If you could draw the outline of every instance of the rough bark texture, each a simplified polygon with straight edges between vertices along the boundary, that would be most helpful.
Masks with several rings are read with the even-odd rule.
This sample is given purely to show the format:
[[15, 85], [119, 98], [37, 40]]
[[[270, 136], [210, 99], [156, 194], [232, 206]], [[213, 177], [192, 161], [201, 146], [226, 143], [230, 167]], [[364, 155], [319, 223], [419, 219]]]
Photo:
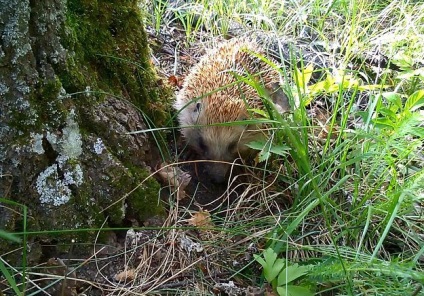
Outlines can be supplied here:
[[[148, 165], [152, 163], [151, 152], [154, 146], [145, 134], [127, 134], [128, 132], [145, 129], [146, 125], [140, 110], [157, 124], [163, 123], [165, 119], [164, 99], [168, 95], [156, 85], [156, 78], [150, 67], [147, 42], [135, 1], [49, 0], [0, 0], [0, 97], [0, 202], [0, 229], [18, 231], [23, 229], [22, 204], [28, 207], [27, 230], [56, 230], [100, 227], [107, 216], [110, 225], [122, 225], [125, 218], [143, 221], [146, 217], [162, 212], [158, 202], [159, 185], [151, 177], [138, 187], [149, 174]], [[15, 202], [20, 205], [6, 203], [5, 199]], [[81, 231], [76, 234], [83, 237], [86, 233]]]

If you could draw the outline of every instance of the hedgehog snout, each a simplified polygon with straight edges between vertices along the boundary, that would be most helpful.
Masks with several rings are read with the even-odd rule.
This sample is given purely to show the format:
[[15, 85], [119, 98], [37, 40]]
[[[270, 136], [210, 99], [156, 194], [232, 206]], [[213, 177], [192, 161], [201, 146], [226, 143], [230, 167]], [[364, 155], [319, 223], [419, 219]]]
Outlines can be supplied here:
[[222, 183], [227, 180], [227, 177], [231, 164], [225, 163], [210, 163], [206, 164], [205, 169], [210, 177], [212, 182], [217, 184]]

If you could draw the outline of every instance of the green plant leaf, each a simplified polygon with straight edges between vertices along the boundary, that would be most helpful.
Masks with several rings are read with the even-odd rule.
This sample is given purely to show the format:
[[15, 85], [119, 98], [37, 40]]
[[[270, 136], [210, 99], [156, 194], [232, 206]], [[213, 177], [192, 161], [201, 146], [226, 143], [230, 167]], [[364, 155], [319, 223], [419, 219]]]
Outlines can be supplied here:
[[310, 80], [314, 69], [312, 64], [308, 64], [306, 68], [303, 69], [295, 68], [295, 76], [294, 74], [296, 84], [302, 91], [306, 89], [306, 87]]
[[287, 151], [290, 151], [290, 147], [289, 147], [285, 145], [272, 145], [270, 151], [272, 152], [270, 153], [276, 154], [281, 156], [285, 156], [290, 153]]
[[391, 120], [395, 120], [396, 118], [396, 113], [391, 110], [388, 108], [383, 107], [379, 109], [379, 113], [380, 113], [384, 116], [390, 118]]
[[260, 255], [254, 254], [253, 255], [254, 259], [264, 268], [267, 264], [267, 262], [265, 262], [265, 261]]
[[326, 86], [327, 80], [324, 80], [311, 85], [308, 87], [310, 92], [314, 95], [318, 94], [326, 90]]
[[332, 87], [336, 86], [335, 85], [335, 81], [334, 79], [331, 75], [327, 75], [327, 76], [324, 82], [324, 88], [326, 92], [330, 92], [332, 91]]
[[378, 117], [380, 118], [373, 119], [373, 122], [376, 127], [383, 128], [387, 128], [394, 129], [395, 125], [390, 119], [383, 117]]
[[308, 84], [312, 76], [314, 69], [313, 64], [308, 64], [307, 67], [302, 70], [303, 78], [305, 87]]
[[259, 115], [264, 118], [269, 118], [269, 116], [267, 112], [263, 110], [255, 108], [249, 108], [248, 111], [253, 113]]
[[288, 286], [278, 287], [277, 286], [277, 291], [280, 296], [312, 296], [315, 294], [311, 292], [311, 291], [304, 287], [291, 285], [286, 285]]
[[358, 88], [358, 90], [363, 91], [370, 91], [375, 90], [386, 89], [392, 86], [390, 85], [359, 85]]
[[276, 154], [282, 156], [287, 156], [289, 149], [290, 151], [290, 147], [283, 145], [275, 145], [270, 142], [271, 141], [258, 140], [260, 141], [253, 141], [247, 144], [246, 145], [252, 149], [260, 151], [259, 156], [259, 162], [262, 162], [266, 160], [270, 157], [271, 153]]
[[278, 286], [286, 285], [286, 284], [291, 282], [304, 275], [309, 271], [310, 267], [311, 266], [299, 266], [297, 263], [287, 267], [286, 269], [282, 270], [278, 277], [278, 281], [277, 282]]
[[260, 150], [264, 150], [263, 149], [266, 144], [266, 142], [264, 141], [253, 141], [246, 144], [246, 145], [252, 149], [262, 151]]
[[270, 141], [254, 141], [247, 144], [246, 145], [251, 148], [255, 150], [259, 150], [260, 151], [259, 156], [259, 162], [262, 162], [268, 159], [270, 155]]
[[399, 79], [410, 79], [416, 76], [420, 76], [424, 78], [424, 67], [413, 70], [407, 70], [401, 73], [396, 77]]
[[261, 162], [265, 161], [270, 158], [271, 153], [270, 152], [270, 148], [271, 142], [269, 141], [267, 141], [263, 147], [259, 154], [259, 162]]
[[285, 260], [283, 259], [277, 259], [277, 255], [273, 249], [271, 248], [267, 248], [263, 253], [263, 258], [257, 255], [254, 256], [255, 260], [261, 264], [263, 268], [263, 271], [265, 279], [270, 283], [275, 279], [284, 267], [285, 265]]
[[395, 55], [395, 56], [392, 60], [393, 63], [403, 69], [410, 69], [414, 63], [411, 56], [404, 54], [406, 53], [400, 52]]
[[20, 291], [14, 278], [10, 273], [8, 269], [3, 262], [1, 256], [0, 258], [0, 271], [3, 275], [8, 283], [15, 293], [15, 295], [22, 295], [24, 294]]
[[398, 107], [400, 108], [404, 107], [402, 105], [402, 102], [401, 95], [397, 93], [393, 92], [386, 92], [381, 95], [385, 98], [385, 99], [393, 104]]
[[424, 90], [418, 90], [408, 97], [407, 101], [405, 103], [405, 109], [407, 110], [414, 111], [422, 106], [424, 106]]
[[22, 240], [18, 237], [14, 235], [3, 230], [0, 230], [0, 238], [4, 239], [18, 243], [22, 242], [20, 241]]

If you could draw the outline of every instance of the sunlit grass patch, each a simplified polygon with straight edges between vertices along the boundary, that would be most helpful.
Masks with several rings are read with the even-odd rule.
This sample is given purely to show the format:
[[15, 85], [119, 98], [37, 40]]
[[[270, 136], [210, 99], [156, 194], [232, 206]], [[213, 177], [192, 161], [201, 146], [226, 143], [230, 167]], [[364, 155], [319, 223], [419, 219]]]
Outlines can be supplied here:
[[[268, 140], [251, 143], [250, 147], [258, 151], [257, 163], [261, 170], [253, 170], [256, 188], [266, 188], [261, 195], [275, 198], [282, 191], [290, 207], [275, 211], [276, 199], [268, 198], [261, 199], [261, 206], [271, 209], [270, 219], [259, 220], [273, 229], [263, 237], [267, 242], [263, 249], [272, 249], [289, 260], [288, 266], [295, 262], [313, 267], [295, 282], [319, 293], [407, 295], [417, 294], [424, 280], [422, 276], [423, 236], [422, 218], [424, 165], [423, 143], [424, 139], [423, 113], [424, 65], [424, 3], [408, 1], [247, 1], [188, 1], [179, 5], [169, 4], [169, 12], [177, 15], [187, 34], [188, 43], [214, 36], [266, 34], [274, 34], [294, 44], [310, 43], [311, 48], [318, 48], [326, 53], [327, 65], [319, 78], [311, 77], [311, 71], [317, 70], [317, 65], [309, 65], [306, 57], [300, 64], [295, 54], [290, 67], [281, 72], [285, 82], [283, 88], [289, 98], [292, 109], [279, 117], [273, 110], [256, 111], [256, 116], [269, 121], [267, 125]], [[253, 222], [258, 217], [248, 210], [250, 216]], [[243, 220], [247, 229], [253, 225]]]

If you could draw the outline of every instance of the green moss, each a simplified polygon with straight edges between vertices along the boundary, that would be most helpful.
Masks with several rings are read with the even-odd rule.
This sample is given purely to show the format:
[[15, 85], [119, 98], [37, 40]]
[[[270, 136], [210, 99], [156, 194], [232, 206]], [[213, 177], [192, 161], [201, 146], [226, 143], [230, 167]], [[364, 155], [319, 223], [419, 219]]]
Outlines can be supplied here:
[[[67, 0], [67, 7], [66, 24], [62, 33], [62, 43], [69, 53], [66, 66], [55, 69], [64, 87], [68, 93], [80, 93], [88, 87], [95, 93], [88, 101], [86, 97], [77, 97], [87, 110], [93, 110], [98, 102], [107, 94], [130, 101], [152, 121], [148, 125], [162, 126], [169, 121], [169, 99], [172, 94], [172, 90], [164, 87], [151, 67], [147, 38], [136, 0], [119, 1], [115, 0], [98, 2], [89, 0]], [[127, 200], [130, 214], [142, 220], [147, 217], [161, 212], [161, 207], [158, 203], [159, 184], [153, 179], [149, 179], [141, 186], [131, 193]], [[132, 166], [127, 173], [108, 172], [116, 177], [114, 187], [119, 189], [120, 193], [124, 194], [134, 189], [149, 174], [142, 169]], [[110, 127], [93, 120], [91, 115], [81, 111], [80, 115], [85, 117], [80, 122], [80, 128], [84, 134], [96, 134], [100, 136], [109, 134]], [[110, 152], [127, 166], [129, 155], [121, 156], [119, 151], [122, 140], [114, 137], [109, 137], [106, 144]], [[110, 221], [118, 225], [122, 220], [122, 204], [118, 203], [107, 210]]]
[[22, 132], [23, 137], [28, 138], [28, 133], [43, 129], [41, 128], [47, 121], [53, 129], [57, 129], [67, 116], [67, 109], [60, 98], [60, 92], [62, 88], [62, 82], [57, 78], [49, 80], [44, 80], [33, 89], [28, 97], [32, 110], [32, 112], [22, 112], [18, 105], [12, 117], [13, 121], [9, 124]]
[[150, 174], [148, 171], [134, 167], [130, 168], [132, 175], [134, 175], [136, 179], [144, 181], [144, 183], [139, 186], [136, 191], [129, 196], [127, 200], [129, 206], [128, 209], [128, 214], [142, 221], [151, 216], [156, 215], [165, 215], [164, 209], [159, 197], [160, 187], [159, 183], [152, 177], [146, 179]]
[[[62, 84], [58, 78], [47, 81], [37, 90], [37, 94], [35, 100], [39, 101], [32, 105], [43, 109], [37, 110], [40, 115], [40, 122], [46, 122], [53, 123], [53, 128], [58, 128], [65, 120], [68, 114], [66, 106], [64, 106], [63, 102], [60, 98], [60, 92], [62, 88]], [[49, 106], [46, 111], [45, 106]]]
[[157, 84], [158, 79], [151, 68], [147, 38], [144, 31], [141, 17], [138, 12], [137, 1], [106, 1], [99, 3], [95, 1], [69, 0], [66, 25], [66, 32], [62, 32], [65, 46], [72, 53], [68, 58], [67, 67], [55, 69], [60, 76], [65, 88], [69, 92], [80, 92], [88, 86], [94, 91], [112, 94], [119, 97], [124, 97], [146, 113], [157, 125], [161, 125], [168, 120], [168, 112], [164, 112], [169, 106], [170, 92]]

